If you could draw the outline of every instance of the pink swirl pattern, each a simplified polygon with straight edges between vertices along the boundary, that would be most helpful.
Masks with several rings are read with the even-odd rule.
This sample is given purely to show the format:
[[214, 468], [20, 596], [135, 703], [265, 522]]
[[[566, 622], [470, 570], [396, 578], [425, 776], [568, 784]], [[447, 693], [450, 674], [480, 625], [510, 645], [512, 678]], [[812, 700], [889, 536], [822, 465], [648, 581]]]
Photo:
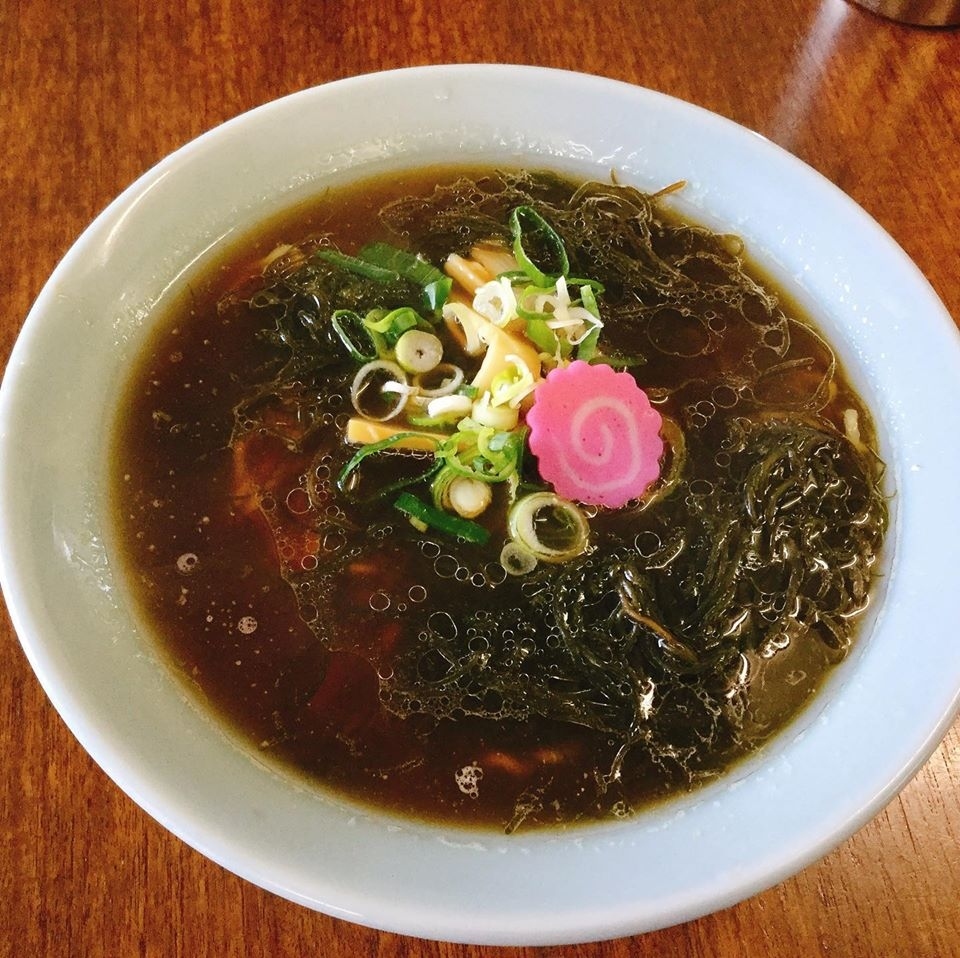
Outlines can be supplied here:
[[534, 405], [525, 418], [530, 429], [529, 446], [538, 459], [541, 477], [552, 484], [558, 495], [571, 500], [617, 508], [642, 495], [659, 476], [664, 445], [659, 433], [662, 419], [631, 375], [602, 364], [592, 365], [578, 360], [565, 367], [554, 368], [536, 389]]

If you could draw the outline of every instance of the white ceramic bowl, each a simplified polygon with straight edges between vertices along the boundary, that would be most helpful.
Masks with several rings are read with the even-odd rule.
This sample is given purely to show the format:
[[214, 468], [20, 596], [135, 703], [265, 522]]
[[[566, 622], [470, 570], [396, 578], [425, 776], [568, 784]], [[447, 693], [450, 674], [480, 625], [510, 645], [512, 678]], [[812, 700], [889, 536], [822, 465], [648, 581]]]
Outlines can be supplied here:
[[[228, 122], [170, 156], [123, 193], [80, 238], [43, 289], [16, 345], [0, 396], [0, 569], [6, 601], [26, 653], [55, 707], [87, 750], [124, 791], [183, 840], [241, 876], [290, 899], [346, 919], [413, 935], [479, 943], [558, 943], [630, 934], [690, 919], [756, 893], [824, 854], [878, 811], [915, 772], [945, 732], [959, 702], [960, 646], [954, 637], [956, 572], [960, 565], [960, 517], [955, 477], [960, 473], [960, 351], [957, 330], [929, 286], [894, 242], [857, 206], [813, 171], [769, 142], [715, 115], [650, 91], [588, 76], [504, 66], [421, 68], [351, 79], [288, 97]], [[112, 560], [106, 507], [106, 449], [121, 380], [146, 335], [157, 306], [201, 264], [212, 246], [326, 186], [387, 169], [449, 159], [547, 166], [657, 188], [682, 177], [690, 183], [682, 201], [695, 216], [739, 233], [762, 262], [813, 311], [877, 415], [890, 482], [896, 491], [884, 600], [871, 632], [832, 678], [812, 709], [759, 756], [709, 788], [623, 822], [509, 837], [404, 822], [364, 810], [266, 767], [194, 704], [138, 625]]]

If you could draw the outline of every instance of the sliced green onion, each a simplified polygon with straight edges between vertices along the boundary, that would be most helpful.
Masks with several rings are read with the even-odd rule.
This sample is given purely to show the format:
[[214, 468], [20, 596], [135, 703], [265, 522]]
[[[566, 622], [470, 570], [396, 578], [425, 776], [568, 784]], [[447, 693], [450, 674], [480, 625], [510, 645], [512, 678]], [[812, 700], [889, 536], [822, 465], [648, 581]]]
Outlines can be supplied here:
[[467, 477], [458, 476], [450, 484], [448, 488], [448, 497], [453, 511], [463, 518], [470, 519], [476, 518], [486, 510], [492, 501], [492, 494], [490, 485]]
[[431, 399], [427, 405], [427, 414], [432, 417], [446, 417], [447, 422], [454, 420], [459, 420], [471, 414], [474, 405], [472, 400], [468, 397], [456, 393]]
[[395, 273], [422, 286], [444, 278], [444, 274], [422, 257], [384, 242], [375, 242], [365, 245], [359, 252], [359, 258], [366, 262]]
[[485, 544], [489, 538], [489, 532], [481, 525], [470, 520], [451, 515], [425, 503], [411, 493], [403, 492], [394, 503], [395, 508], [411, 518], [441, 532], [458, 537], [474, 544]]
[[426, 309], [433, 312], [439, 312], [447, 300], [452, 289], [453, 279], [443, 275], [440, 279], [426, 284], [422, 289], [423, 302]]
[[530, 275], [522, 269], [516, 269], [503, 272], [495, 276], [499, 280], [506, 280], [512, 284], [510, 285], [529, 284], [531, 280]]
[[[582, 284], [580, 287], [580, 299], [583, 306], [598, 320], [601, 318], [594, 290], [590, 285]], [[599, 291], [603, 291], [602, 286]]]
[[363, 318], [353, 311], [345, 309], [334, 310], [331, 316], [331, 325], [338, 337], [354, 360], [361, 363], [365, 363], [376, 359], [379, 353], [376, 341], [371, 331], [364, 325]]
[[[546, 287], [553, 284], [557, 276], [566, 275], [569, 269], [569, 261], [562, 239], [542, 215], [530, 206], [523, 205], [515, 208], [510, 215], [509, 224], [513, 238], [513, 252], [521, 268], [535, 284]], [[542, 267], [534, 262], [526, 248], [535, 243], [544, 248], [548, 257], [555, 261]]]
[[447, 465], [443, 465], [434, 475], [431, 482], [431, 493], [434, 505], [438, 509], [443, 510], [448, 505], [447, 494], [447, 490], [454, 479], [460, 477], [460, 474]]
[[320, 259], [349, 272], [384, 284], [406, 279], [421, 288], [423, 305], [426, 310], [432, 313], [438, 312], [446, 301], [452, 288], [452, 279], [420, 257], [385, 243], [373, 243], [364, 247], [357, 256], [351, 256], [334, 249], [321, 250], [315, 254]]
[[[397, 415], [404, 407], [411, 391], [406, 375], [400, 366], [390, 361], [378, 359], [366, 363], [357, 371], [351, 386], [351, 401], [356, 411], [365, 418], [376, 421], [386, 421]], [[382, 401], [385, 392], [392, 392], [397, 398], [391, 403], [387, 403], [384, 409], [365, 409], [361, 402], [372, 388], [375, 392], [374, 401]], [[399, 388], [387, 389], [391, 384], [397, 384]]]
[[580, 342], [577, 348], [577, 358], [588, 362], [594, 359], [598, 350], [598, 343], [600, 332], [600, 327], [594, 326], [591, 330]]
[[425, 307], [432, 312], [441, 308], [449, 295], [452, 285], [452, 279], [421, 257], [383, 242], [377, 242], [365, 245], [358, 255], [362, 260], [392, 272], [415, 283], [422, 288]]
[[499, 327], [504, 327], [517, 317], [516, 307], [517, 303], [512, 284], [509, 280], [495, 279], [481, 285], [474, 294], [472, 307], [475, 311]]
[[516, 355], [511, 354], [505, 356], [506, 364], [502, 370], [491, 379], [489, 390], [491, 398], [491, 404], [497, 406], [508, 405], [516, 410], [524, 399], [536, 388], [536, 383], [533, 373], [522, 358]]
[[[567, 335], [558, 335], [551, 323], [555, 321], [554, 311], [542, 311], [518, 305], [517, 314], [527, 322], [527, 333], [529, 338], [538, 337], [539, 341], [553, 348], [541, 350], [553, 356], [559, 354], [561, 358], [569, 358], [573, 347]], [[551, 297], [554, 306], [560, 294], [557, 286], [546, 288], [531, 285], [524, 290], [518, 300], [519, 304], [525, 303], [538, 296]], [[551, 332], [556, 342], [550, 339]], [[531, 336], [531, 323], [533, 331]]]
[[[453, 475], [451, 479], [443, 485], [438, 505], [442, 508], [451, 511], [464, 518], [473, 519], [484, 512], [492, 502], [492, 493], [490, 484], [460, 475]], [[436, 504], [436, 490], [434, 492]]]
[[540, 352], [555, 356], [559, 345], [559, 341], [555, 331], [551, 329], [543, 318], [538, 316], [526, 319], [526, 335]]
[[508, 405], [493, 406], [491, 402], [491, 396], [490, 392], [484, 392], [480, 398], [472, 403], [471, 418], [481, 425], [499, 430], [513, 430], [519, 422], [519, 410], [515, 407]]
[[393, 348], [404, 332], [418, 327], [423, 321], [417, 312], [409, 307], [401, 307], [385, 313], [381, 310], [372, 310], [364, 319], [364, 324], [371, 330], [382, 335], [388, 347]]
[[460, 392], [471, 387], [463, 385], [465, 375], [462, 368], [450, 363], [441, 363], [426, 373], [415, 376], [414, 383], [418, 386], [420, 396], [428, 398], [434, 398]]
[[604, 284], [594, 279], [579, 277], [567, 277], [568, 286], [584, 288], [590, 288], [593, 292], [602, 294], [605, 290]]
[[619, 368], [626, 368], [637, 366], [645, 365], [647, 361], [643, 355], [637, 354], [633, 355], [603, 354], [598, 353], [588, 360], [591, 364], [603, 364]]
[[361, 258], [348, 255], [336, 250], [320, 250], [315, 255], [319, 258], [334, 265], [360, 276], [383, 283], [394, 282], [400, 279], [400, 275], [396, 271], [384, 268]]
[[408, 414], [407, 419], [410, 424], [421, 428], [435, 430], [437, 429], [450, 431], [451, 427], [455, 425], [457, 421], [456, 417], [449, 415], [434, 416], [428, 415], [414, 415]]
[[402, 333], [395, 345], [395, 355], [397, 361], [403, 369], [410, 373], [425, 373], [433, 369], [439, 364], [443, 354], [443, 346], [441, 340], [433, 334], [419, 329], [411, 328]]
[[508, 515], [508, 527], [512, 538], [540, 560], [549, 563], [565, 562], [582, 554], [587, 548], [589, 536], [589, 525], [581, 510], [573, 503], [550, 492], [539, 492], [526, 496], [514, 504]]
[[456, 434], [441, 442], [436, 453], [451, 469], [461, 475], [491, 483], [506, 481], [518, 471], [523, 453], [525, 431], [500, 432], [490, 427], [475, 428], [465, 427], [469, 420], [463, 420]]
[[517, 542], [509, 541], [504, 545], [500, 555], [500, 563], [508, 574], [516, 576], [527, 574], [535, 569], [538, 563], [537, 557], [527, 549]]
[[538, 309], [530, 308], [530, 305], [534, 305], [537, 297], [549, 297], [556, 298], [558, 292], [555, 282], [547, 286], [529, 284], [522, 290], [517, 298], [517, 305], [516, 312], [522, 318], [526, 320], [548, 319], [551, 314]]
[[408, 486], [429, 479], [441, 466], [439, 459], [430, 461], [429, 466], [423, 473], [379, 487], [372, 495], [361, 498], [353, 493], [357, 480], [356, 471], [366, 458], [389, 449], [409, 438], [416, 437], [423, 438], [424, 434], [415, 432], [400, 432], [374, 443], [362, 446], [345, 465], [337, 477], [336, 484], [340, 492], [353, 501], [358, 502], [373, 502]]

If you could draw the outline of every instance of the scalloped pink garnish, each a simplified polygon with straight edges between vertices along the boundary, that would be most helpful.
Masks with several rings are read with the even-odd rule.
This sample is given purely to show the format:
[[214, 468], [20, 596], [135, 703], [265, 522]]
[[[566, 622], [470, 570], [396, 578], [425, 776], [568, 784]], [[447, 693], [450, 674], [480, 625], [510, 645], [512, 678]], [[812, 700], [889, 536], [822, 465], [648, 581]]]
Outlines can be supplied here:
[[541, 477], [551, 483], [559, 496], [572, 500], [616, 508], [641, 495], [659, 477], [664, 445], [660, 436], [661, 416], [651, 405], [648, 398], [629, 373], [616, 371], [604, 364], [592, 365], [578, 359], [567, 366], [553, 369], [535, 390], [535, 402], [525, 418], [530, 429], [529, 446], [537, 457]]

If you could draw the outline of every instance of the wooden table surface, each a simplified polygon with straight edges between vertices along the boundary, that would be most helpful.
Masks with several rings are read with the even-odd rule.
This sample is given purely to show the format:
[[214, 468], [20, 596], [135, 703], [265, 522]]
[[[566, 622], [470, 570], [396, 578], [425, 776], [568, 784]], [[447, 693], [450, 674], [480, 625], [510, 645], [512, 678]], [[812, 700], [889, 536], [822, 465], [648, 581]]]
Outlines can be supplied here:
[[[728, 116], [788, 148], [850, 194], [894, 236], [925, 273], [953, 316], [960, 317], [960, 30], [931, 31], [898, 26], [839, 0], [603, 0], [517, 0], [455, 4], [438, 0], [314, 0], [308, 3], [271, 0], [1, 0], [0, 22], [0, 366], [4, 365], [27, 310], [59, 258], [106, 202], [172, 149], [241, 111], [301, 88], [362, 72], [428, 63], [492, 61], [526, 63], [587, 71], [659, 89]], [[169, 835], [112, 784], [78, 746], [44, 696], [0, 607], [0, 754], [4, 755], [0, 820], [0, 956], [397, 956], [560, 955], [577, 957], [638, 955], [960, 955], [960, 723], [916, 778], [874, 821], [820, 862], [763, 894], [712, 916], [647, 936], [559, 949], [492, 949], [431, 943], [369, 930], [305, 910], [234, 877]]]

